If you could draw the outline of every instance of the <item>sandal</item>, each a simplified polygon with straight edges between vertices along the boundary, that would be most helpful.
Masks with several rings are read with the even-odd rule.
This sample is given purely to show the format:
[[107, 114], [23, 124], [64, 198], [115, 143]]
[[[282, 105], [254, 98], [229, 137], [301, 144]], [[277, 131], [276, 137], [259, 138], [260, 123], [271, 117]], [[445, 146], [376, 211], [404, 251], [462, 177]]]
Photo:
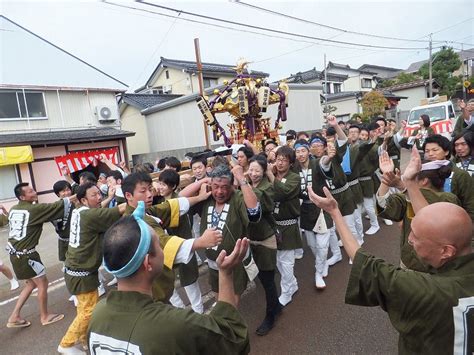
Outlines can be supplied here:
[[64, 318], [64, 314], [55, 314], [49, 319], [45, 322], [42, 322], [43, 327], [44, 326], [52, 324], [61, 320]]
[[13, 322], [8, 322], [7, 324], [7, 328], [22, 328], [29, 327], [31, 324], [32, 323], [24, 319]]

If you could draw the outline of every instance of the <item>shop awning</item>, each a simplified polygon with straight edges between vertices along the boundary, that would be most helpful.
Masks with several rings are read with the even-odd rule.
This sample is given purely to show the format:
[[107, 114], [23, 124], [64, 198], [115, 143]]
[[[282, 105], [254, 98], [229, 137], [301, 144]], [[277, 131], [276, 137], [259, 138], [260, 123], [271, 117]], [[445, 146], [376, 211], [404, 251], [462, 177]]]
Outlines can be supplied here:
[[101, 155], [105, 155], [106, 158], [116, 165], [118, 164], [118, 148], [110, 148], [112, 149], [107, 149], [87, 151], [77, 152], [72, 153], [62, 156], [54, 158], [58, 167], [60, 174], [63, 175], [62, 169], [66, 169], [68, 173], [71, 173], [85, 169], [89, 165], [97, 166], [101, 159]]
[[31, 146], [26, 146], [2, 147], [0, 149], [0, 166], [12, 165], [31, 162], [33, 161], [33, 154]]

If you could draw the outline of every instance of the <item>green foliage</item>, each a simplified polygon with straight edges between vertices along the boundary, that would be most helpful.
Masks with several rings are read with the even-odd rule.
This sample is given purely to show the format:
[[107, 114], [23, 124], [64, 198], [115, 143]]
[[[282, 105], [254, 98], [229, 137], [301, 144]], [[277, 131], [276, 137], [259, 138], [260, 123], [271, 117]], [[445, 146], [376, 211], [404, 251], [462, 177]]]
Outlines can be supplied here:
[[396, 80], [392, 79], [385, 79], [383, 80], [377, 84], [377, 88], [384, 88], [392, 86], [396, 84], [397, 83]]
[[[453, 72], [459, 69], [461, 65], [461, 61], [457, 53], [452, 48], [444, 47], [439, 52], [435, 53], [432, 65], [432, 77], [437, 82], [440, 87], [440, 94], [450, 97], [453, 95], [461, 82], [460, 76], [453, 76]], [[429, 79], [429, 64], [425, 63], [419, 70], [419, 74], [425, 79]]]
[[381, 92], [375, 91], [374, 90], [364, 94], [363, 98], [361, 99], [361, 103], [363, 110], [363, 114], [362, 114], [364, 121], [378, 115], [383, 114], [385, 110], [389, 105], [388, 101]]
[[405, 73], [403, 72], [399, 74], [398, 75], [396, 78], [397, 83], [399, 84], [403, 84], [412, 82], [420, 79], [420, 77], [418, 75], [410, 73]]

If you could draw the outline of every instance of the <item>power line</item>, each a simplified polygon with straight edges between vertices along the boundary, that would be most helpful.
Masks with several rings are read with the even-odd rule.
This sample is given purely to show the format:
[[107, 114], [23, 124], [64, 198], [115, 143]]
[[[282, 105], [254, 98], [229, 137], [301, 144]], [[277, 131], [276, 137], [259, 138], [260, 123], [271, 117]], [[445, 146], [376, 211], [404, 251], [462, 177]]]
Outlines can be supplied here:
[[[342, 32], [346, 34], [352, 34], [376, 38], [392, 40], [396, 40], [406, 42], [419, 42], [426, 43], [426, 40], [416, 39], [397, 38], [397, 37], [384, 36], [366, 33], [354, 31], [349, 30], [328, 25], [297, 17], [278, 12], [273, 10], [250, 4], [243, 2], [239, 0], [233, 0], [232, 2], [265, 12], [275, 15], [280, 16], [301, 22], [314, 25], [325, 28]], [[435, 41], [438, 42], [445, 42], [443, 41]]]
[[204, 15], [186, 11], [168, 7], [166, 6], [150, 3], [140, 0], [135, 0], [135, 1], [148, 6], [160, 8], [166, 10], [184, 14], [205, 19], [234, 25], [242, 27], [246, 27], [250, 28], [279, 34], [289, 36], [319, 41], [334, 43], [353, 46], [357, 46], [361, 47], [382, 49], [399, 50], [406, 50], [427, 49], [424, 47], [406, 47], [384, 46], [352, 42], [334, 40], [311, 36], [296, 33], [269, 28], [243, 23], [227, 20], [222, 19], [211, 16]]
[[[220, 28], [234, 31], [239, 32], [249, 33], [271, 38], [275, 38], [287, 40], [294, 42], [299, 42], [313, 44], [321, 46], [341, 48], [348, 49], [365, 51], [370, 49], [361, 48], [357, 48], [333, 44], [322, 43], [313, 41], [295, 38], [292, 38], [271, 34], [232, 27], [191, 19], [179, 16], [180, 21], [184, 21], [202, 25]], [[104, 0], [103, 3], [114, 6], [138, 11], [152, 14], [168, 18], [175, 19], [179, 17], [146, 9], [144, 9], [115, 3]]]

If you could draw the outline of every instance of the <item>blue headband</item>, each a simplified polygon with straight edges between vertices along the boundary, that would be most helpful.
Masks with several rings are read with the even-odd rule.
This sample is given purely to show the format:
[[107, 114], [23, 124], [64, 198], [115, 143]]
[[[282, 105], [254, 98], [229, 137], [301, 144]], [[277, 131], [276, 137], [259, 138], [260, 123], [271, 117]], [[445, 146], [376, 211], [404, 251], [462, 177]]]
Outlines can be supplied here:
[[298, 143], [294, 145], [294, 148], [295, 150], [299, 148], [303, 147], [307, 149], [309, 152], [309, 145], [305, 143]]
[[314, 143], [320, 143], [324, 145], [326, 144], [322, 141], [322, 140], [317, 137], [315, 137], [311, 140], [310, 144], [312, 145]]
[[138, 224], [141, 232], [139, 244], [133, 256], [127, 264], [120, 269], [115, 271], [109, 269], [107, 265], [104, 260], [104, 266], [107, 271], [113, 275], [118, 278], [123, 278], [127, 277], [131, 275], [138, 270], [144, 259], [149, 250], [151, 243], [151, 237], [150, 228], [147, 223], [143, 219], [145, 212], [145, 204], [143, 201], [139, 201], [137, 207], [132, 215]]

